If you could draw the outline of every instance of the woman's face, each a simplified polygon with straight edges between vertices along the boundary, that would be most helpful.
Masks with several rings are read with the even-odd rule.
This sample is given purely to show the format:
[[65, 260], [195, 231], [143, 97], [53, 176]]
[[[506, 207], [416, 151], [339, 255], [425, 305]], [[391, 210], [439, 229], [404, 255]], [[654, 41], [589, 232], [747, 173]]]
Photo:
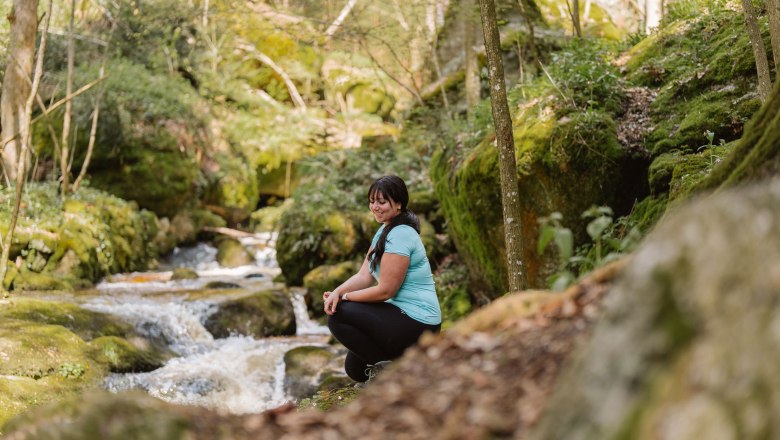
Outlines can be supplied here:
[[401, 205], [389, 198], [385, 197], [382, 193], [377, 191], [370, 195], [369, 200], [369, 208], [373, 214], [377, 222], [389, 224], [392, 219], [400, 213]]

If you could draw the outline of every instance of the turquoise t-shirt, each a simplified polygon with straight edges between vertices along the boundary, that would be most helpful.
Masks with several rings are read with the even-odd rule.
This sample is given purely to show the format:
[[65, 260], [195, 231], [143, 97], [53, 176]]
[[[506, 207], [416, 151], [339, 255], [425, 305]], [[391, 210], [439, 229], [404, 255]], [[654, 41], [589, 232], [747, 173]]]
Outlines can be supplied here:
[[[409, 257], [410, 261], [407, 273], [398, 291], [394, 297], [385, 301], [398, 307], [409, 316], [416, 320], [426, 324], [434, 325], [442, 323], [441, 313], [431, 269], [423, 244], [418, 233], [411, 227], [407, 225], [400, 225], [395, 227], [389, 232], [385, 247], [385, 252]], [[382, 225], [373, 238], [371, 248], [374, 248], [386, 225]], [[376, 271], [371, 273], [375, 279], [379, 280], [380, 264], [377, 264]]]

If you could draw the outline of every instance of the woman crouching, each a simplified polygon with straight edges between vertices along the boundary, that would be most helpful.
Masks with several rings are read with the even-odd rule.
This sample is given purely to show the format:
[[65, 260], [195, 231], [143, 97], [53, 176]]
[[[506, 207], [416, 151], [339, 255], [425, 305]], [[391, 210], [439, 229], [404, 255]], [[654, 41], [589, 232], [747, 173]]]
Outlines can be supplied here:
[[420, 228], [417, 216], [407, 208], [409, 196], [404, 180], [396, 176], [385, 176], [376, 180], [370, 187], [368, 193], [369, 207], [377, 222], [382, 223], [374, 237], [370, 248], [359, 271], [335, 289], [323, 294], [325, 312], [329, 315], [328, 326], [334, 337], [348, 349], [345, 364], [346, 374], [355, 381], [365, 382], [391, 360], [400, 357], [407, 348], [415, 343], [424, 331], [439, 332], [441, 324], [441, 313], [431, 269], [419, 232]]

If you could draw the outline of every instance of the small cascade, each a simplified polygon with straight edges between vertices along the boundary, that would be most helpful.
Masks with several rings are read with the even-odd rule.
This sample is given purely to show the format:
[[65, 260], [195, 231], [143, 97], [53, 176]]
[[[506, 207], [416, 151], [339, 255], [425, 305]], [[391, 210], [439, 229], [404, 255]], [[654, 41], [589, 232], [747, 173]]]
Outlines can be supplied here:
[[[235, 413], [254, 413], [278, 406], [289, 400], [284, 385], [285, 371], [284, 354], [291, 349], [303, 345], [326, 345], [328, 329], [308, 317], [302, 289], [289, 289], [296, 319], [297, 336], [255, 339], [244, 335], [215, 340], [203, 325], [216, 310], [219, 293], [210, 292], [206, 297], [197, 293], [210, 281], [231, 282], [247, 292], [273, 288], [272, 278], [279, 272], [274, 248], [275, 236], [269, 235], [241, 239], [247, 248], [253, 251], [257, 260], [256, 264], [234, 268], [222, 268], [215, 262], [216, 248], [206, 244], [176, 250], [169, 259], [161, 264], [163, 272], [129, 274], [114, 276], [98, 285], [99, 295], [77, 300], [87, 309], [113, 314], [132, 324], [143, 335], [166, 345], [181, 356], [168, 361], [162, 368], [146, 373], [112, 374], [105, 380], [104, 387], [113, 392], [131, 389], [141, 389], [158, 398], [175, 403], [194, 405]], [[195, 280], [170, 281], [170, 270], [177, 267], [193, 268], [200, 277]]]

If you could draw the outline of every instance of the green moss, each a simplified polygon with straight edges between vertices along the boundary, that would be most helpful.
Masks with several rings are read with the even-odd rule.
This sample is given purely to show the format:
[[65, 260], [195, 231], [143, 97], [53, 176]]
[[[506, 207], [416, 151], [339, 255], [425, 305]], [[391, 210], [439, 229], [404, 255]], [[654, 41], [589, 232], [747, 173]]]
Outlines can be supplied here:
[[144, 350], [140, 349], [126, 340], [122, 338], [114, 336], [102, 336], [87, 343], [92, 350], [92, 356], [100, 363], [108, 366], [111, 372], [121, 373], [134, 372], [144, 372], [153, 370], [162, 366], [166, 359], [162, 352], [151, 348]]
[[227, 267], [236, 267], [250, 264], [254, 262], [254, 258], [238, 240], [226, 237], [223, 237], [218, 240], [217, 246], [218, 248], [216, 258], [217, 262], [222, 266]]
[[326, 348], [313, 346], [303, 346], [292, 349], [284, 354], [285, 371], [285, 375], [298, 377], [303, 376], [314, 376], [329, 363], [333, 356]]
[[131, 326], [109, 315], [84, 309], [73, 304], [18, 297], [10, 300], [0, 308], [0, 318], [32, 321], [43, 324], [58, 325], [65, 327], [83, 339], [88, 341], [100, 336], [126, 336], [134, 334]]
[[443, 320], [442, 327], [447, 328], [451, 326], [454, 322], [470, 313], [473, 307], [469, 292], [469, 280], [467, 268], [461, 264], [455, 263], [451, 263], [440, 269], [435, 276], [436, 290], [441, 307]]
[[298, 409], [305, 409], [314, 408], [322, 411], [326, 411], [346, 405], [359, 396], [359, 390], [351, 385], [333, 390], [326, 390], [317, 392], [312, 398], [301, 400], [298, 405]]
[[176, 268], [172, 271], [171, 280], [178, 280], [195, 279], [199, 278], [197, 272], [188, 268], [180, 267]]
[[660, 219], [666, 211], [667, 203], [667, 197], [665, 193], [657, 196], [650, 196], [640, 201], [634, 206], [629, 215], [629, 224], [634, 224], [643, 232], [649, 231]]
[[284, 292], [268, 290], [255, 293], [247, 297], [228, 301], [219, 304], [219, 310], [206, 320], [205, 326], [210, 333], [219, 339], [235, 334], [258, 337], [294, 335], [296, 330], [296, 325], [291, 301]]
[[707, 148], [698, 153], [681, 156], [678, 162], [674, 167], [669, 189], [669, 202], [685, 200], [712, 171], [730, 152], [735, 142], [731, 143]]

